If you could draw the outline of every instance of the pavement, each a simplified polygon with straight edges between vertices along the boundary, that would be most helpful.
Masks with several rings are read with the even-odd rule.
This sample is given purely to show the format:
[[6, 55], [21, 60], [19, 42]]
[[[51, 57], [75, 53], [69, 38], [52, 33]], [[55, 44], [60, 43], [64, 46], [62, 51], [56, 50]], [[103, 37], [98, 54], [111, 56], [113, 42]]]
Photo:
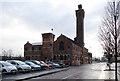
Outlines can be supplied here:
[[[40, 71], [33, 73], [35, 74], [31, 73], [28, 73], [16, 75], [10, 75], [6, 77], [2, 77], [2, 81], [20, 81], [29, 79], [42, 76], [55, 73], [62, 71], [68, 70], [69, 68], [70, 67], [66, 68], [62, 68], [49, 70], [43, 71], [40, 72]], [[0, 81], [1, 81], [1, 80], [0, 79]]]
[[[109, 66], [108, 68], [107, 64], [103, 66], [101, 73], [101, 76], [100, 74], [99, 79], [106, 79], [110, 80], [108, 79], [115, 80], [115, 63], [112, 63], [111, 66], [111, 70], [109, 72]], [[117, 72], [118, 80], [120, 80], [120, 63], [118, 63], [117, 65], [118, 69], [117, 67]]]

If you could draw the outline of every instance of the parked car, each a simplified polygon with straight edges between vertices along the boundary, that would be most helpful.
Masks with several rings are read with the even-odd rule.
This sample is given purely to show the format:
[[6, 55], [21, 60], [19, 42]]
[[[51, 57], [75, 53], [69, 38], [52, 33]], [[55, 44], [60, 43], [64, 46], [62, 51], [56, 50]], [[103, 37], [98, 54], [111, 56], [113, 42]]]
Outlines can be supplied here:
[[17, 72], [17, 68], [13, 65], [5, 61], [0, 61], [0, 65], [1, 67], [2, 73], [16, 73]]
[[45, 63], [48, 64], [50, 67], [51, 65], [52, 70], [53, 69], [56, 67], [53, 65], [54, 64], [48, 61]]
[[51, 69], [55, 66], [54, 65], [50, 64], [48, 64], [46, 63], [47, 67], [48, 65], [50, 70]]
[[40, 61], [40, 63], [45, 65], [46, 67], [46, 69], [50, 67], [50, 66], [43, 61]]
[[40, 70], [41, 68], [41, 66], [37, 65], [32, 62], [28, 61], [25, 61], [25, 63], [29, 65], [30, 67], [31, 65], [31, 69], [32, 71], [35, 70]]
[[48, 62], [50, 61], [46, 62], [48, 64], [52, 64], [53, 69], [54, 68], [56, 68], [60, 67], [60, 65], [56, 63], [52, 62]]
[[31, 71], [31, 67], [25, 63], [21, 61], [17, 60], [8, 60], [6, 61], [16, 66], [19, 72], [24, 72], [29, 71], [30, 72]]
[[57, 64], [59, 64], [61, 68], [62, 68], [67, 66], [63, 63], [58, 62]]
[[42, 67], [40, 68], [42, 69], [46, 69], [48, 67], [36, 60], [26, 60], [32, 62]]

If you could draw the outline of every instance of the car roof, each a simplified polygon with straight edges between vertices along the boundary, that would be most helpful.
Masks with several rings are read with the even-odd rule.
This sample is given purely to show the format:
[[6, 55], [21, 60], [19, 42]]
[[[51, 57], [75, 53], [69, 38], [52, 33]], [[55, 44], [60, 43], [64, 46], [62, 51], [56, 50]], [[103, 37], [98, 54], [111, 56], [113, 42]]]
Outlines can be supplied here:
[[0, 61], [0, 63], [7, 62], [5, 61]]
[[6, 60], [9, 62], [22, 62], [24, 61], [16, 60]]

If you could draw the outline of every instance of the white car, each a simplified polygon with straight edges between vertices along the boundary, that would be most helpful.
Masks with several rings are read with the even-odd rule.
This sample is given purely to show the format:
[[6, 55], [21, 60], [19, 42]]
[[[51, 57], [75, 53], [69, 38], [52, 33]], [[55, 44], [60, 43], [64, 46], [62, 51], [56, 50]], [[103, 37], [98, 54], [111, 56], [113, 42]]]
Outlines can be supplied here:
[[27, 71], [31, 71], [31, 67], [25, 63], [21, 61], [17, 60], [8, 60], [6, 61], [16, 66], [18, 70], [18, 71], [22, 72], [20, 71], [25, 71], [23, 72]]
[[25, 61], [25, 63], [29, 65], [30, 67], [31, 65], [31, 69], [34, 70], [40, 70], [41, 68], [42, 67], [33, 63], [34, 62]]
[[2, 70], [2, 73], [16, 73], [17, 72], [17, 68], [13, 65], [5, 61], [0, 61], [0, 65]]

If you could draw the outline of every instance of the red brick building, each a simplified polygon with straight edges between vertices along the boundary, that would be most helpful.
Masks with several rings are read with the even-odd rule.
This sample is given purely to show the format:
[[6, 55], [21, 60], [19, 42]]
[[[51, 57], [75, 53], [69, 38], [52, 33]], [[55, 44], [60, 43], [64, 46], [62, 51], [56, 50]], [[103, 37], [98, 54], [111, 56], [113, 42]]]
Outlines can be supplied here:
[[29, 41], [24, 45], [24, 59], [27, 60], [31, 60], [29, 59], [34, 60], [34, 59], [37, 60], [42, 60], [43, 56], [43, 52], [42, 47], [43, 47], [41, 43], [34, 43], [30, 44]]
[[82, 9], [82, 5], [79, 5], [78, 8], [80, 9], [76, 10], [76, 35], [75, 40], [73, 40], [64, 35], [61, 34], [57, 39], [57, 40], [54, 41], [55, 35], [51, 33], [46, 33], [42, 34], [42, 44], [38, 43], [34, 43], [30, 44], [28, 41], [24, 46], [24, 52], [25, 60], [41, 60], [46, 61], [53, 60], [55, 62], [62, 62], [66, 64], [75, 65], [79, 65], [85, 63], [91, 63], [92, 61], [92, 54], [90, 53], [88, 53], [88, 49], [84, 47], [84, 10]]

